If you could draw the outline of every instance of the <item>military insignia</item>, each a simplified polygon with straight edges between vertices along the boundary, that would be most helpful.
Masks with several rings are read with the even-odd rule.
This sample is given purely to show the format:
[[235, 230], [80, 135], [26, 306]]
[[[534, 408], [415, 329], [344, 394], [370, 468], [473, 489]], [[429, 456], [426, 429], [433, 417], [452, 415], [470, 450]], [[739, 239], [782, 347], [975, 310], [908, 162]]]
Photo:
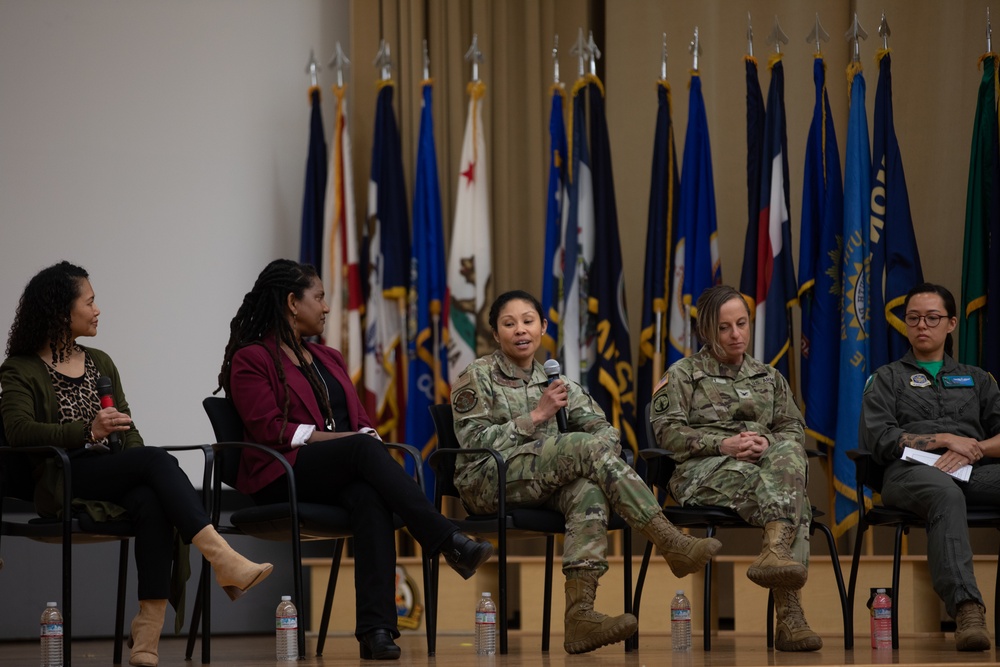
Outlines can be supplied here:
[[653, 390], [653, 395], [657, 392], [663, 387], [667, 385], [669, 380], [669, 374], [665, 373]]
[[863, 392], [863, 394], [867, 394], [873, 386], [875, 378], [875, 374], [871, 374], [866, 381]]
[[473, 409], [477, 402], [477, 395], [473, 389], [464, 389], [455, 395], [453, 402], [453, 406], [456, 412], [461, 413], [466, 413]]
[[921, 373], [917, 373], [912, 375], [911, 376], [909, 384], [914, 387], [922, 388], [931, 386], [932, 382], [927, 378], [927, 376]]
[[399, 628], [410, 629], [415, 629], [419, 627], [423, 609], [419, 601], [419, 590], [416, 583], [402, 566], [396, 566], [396, 583], [395, 600], [397, 612], [397, 623]]
[[665, 412], [669, 406], [669, 400], [666, 394], [662, 394], [654, 397], [653, 408], [657, 414]]
[[947, 388], [962, 387], [974, 387], [974, 381], [972, 377], [968, 375], [960, 376], [951, 376], [942, 376], [942, 386]]
[[741, 399], [747, 399], [751, 398], [751, 394], [750, 390], [737, 388], [736, 391], [738, 395]]

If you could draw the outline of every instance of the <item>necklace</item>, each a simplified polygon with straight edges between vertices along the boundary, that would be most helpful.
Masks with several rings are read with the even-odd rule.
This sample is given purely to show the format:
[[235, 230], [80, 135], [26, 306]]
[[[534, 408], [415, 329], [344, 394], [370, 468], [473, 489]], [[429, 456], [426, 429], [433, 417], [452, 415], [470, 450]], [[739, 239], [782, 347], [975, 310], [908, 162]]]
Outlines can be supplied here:
[[[329, 387], [323, 373], [321, 373], [315, 361], [314, 357], [310, 363], [314, 371], [321, 381], [322, 382], [328, 406], [330, 402], [330, 392]], [[335, 420], [331, 417], [326, 418], [326, 429], [331, 432], [335, 430]]]

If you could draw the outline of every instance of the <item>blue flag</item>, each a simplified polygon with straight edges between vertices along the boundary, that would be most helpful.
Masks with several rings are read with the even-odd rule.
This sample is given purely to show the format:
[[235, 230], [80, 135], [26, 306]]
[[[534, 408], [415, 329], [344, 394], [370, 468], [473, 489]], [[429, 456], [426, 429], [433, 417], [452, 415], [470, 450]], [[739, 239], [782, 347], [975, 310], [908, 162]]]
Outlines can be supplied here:
[[561, 285], [562, 279], [562, 239], [561, 229], [564, 203], [567, 196], [567, 142], [563, 112], [564, 89], [559, 85], [554, 85], [552, 91], [552, 102], [549, 127], [550, 137], [550, 162], [548, 183], [542, 292], [541, 301], [543, 313], [548, 322], [547, 330], [542, 340], [542, 346], [546, 353], [546, 358], [556, 358], [558, 354]]
[[401, 441], [405, 433], [406, 361], [405, 349], [407, 301], [409, 288], [410, 242], [400, 140], [392, 104], [393, 86], [392, 82], [381, 82], [377, 99], [367, 220], [365, 230], [368, 259], [367, 275], [368, 285], [365, 325], [364, 393], [366, 408], [383, 439]]
[[[430, 405], [448, 402], [450, 398], [447, 371], [447, 322], [442, 313], [446, 300], [446, 271], [441, 202], [433, 129], [432, 84], [428, 80], [422, 85], [423, 102], [422, 106], [413, 207], [413, 236], [409, 301], [409, 362], [406, 425], [406, 442], [420, 450], [425, 462], [436, 446], [435, 428], [429, 410]], [[434, 470], [425, 463], [424, 476], [428, 498], [434, 499]]]
[[314, 86], [310, 89], [311, 108], [309, 145], [306, 169], [301, 224], [300, 251], [300, 262], [313, 265], [321, 275], [322, 269], [322, 251], [324, 228], [324, 204], [327, 181], [327, 155], [321, 109], [319, 88]]
[[[708, 126], [700, 76], [696, 71], [692, 76], [690, 84], [688, 123], [686, 135], [682, 170], [679, 219], [683, 230], [685, 262], [683, 273], [682, 291], [684, 304], [691, 307], [691, 315], [698, 317], [693, 307], [701, 293], [707, 288], [721, 283], [721, 267], [718, 250], [714, 183]], [[694, 345], [689, 343], [688, 352], [694, 351]]]
[[842, 334], [840, 354], [839, 393], [834, 454], [835, 518], [834, 533], [841, 534], [857, 522], [857, 501], [854, 483], [855, 469], [853, 462], [847, 457], [847, 452], [857, 447], [863, 387], [870, 371], [868, 327], [869, 323], [869, 279], [866, 265], [869, 253], [870, 182], [871, 162], [865, 104], [865, 82], [859, 64], [855, 63], [848, 70], [855, 72], [852, 78], [845, 167], [842, 274], [843, 285], [842, 306]]
[[821, 55], [814, 58], [815, 105], [808, 138], [805, 159], [799, 264], [799, 301], [801, 305], [801, 389], [807, 433], [828, 447], [833, 447], [836, 435], [836, 428], [841, 336], [841, 249], [840, 244], [843, 222], [844, 197], [839, 152], [829, 100], [825, 84], [825, 64]]
[[739, 288], [751, 310], [751, 318], [756, 317], [758, 268], [758, 258], [757, 247], [759, 232], [759, 219], [761, 211], [761, 172], [763, 161], [765, 118], [764, 102], [760, 86], [756, 59], [751, 56], [744, 56], [746, 77], [747, 137], [747, 198], [748, 204], [746, 233], [742, 268]]
[[589, 276], [591, 286], [590, 309], [596, 328], [596, 354], [594, 366], [588, 371], [591, 396], [602, 408], [609, 422], [619, 430], [621, 444], [637, 453], [636, 420], [636, 402], [621, 250], [617, 214], [610, 145], [604, 105], [604, 91], [598, 79], [588, 85], [591, 116], [590, 132], [594, 191], [595, 235], [595, 250]]
[[891, 82], [891, 57], [888, 51], [880, 51], [878, 58], [880, 70], [875, 100], [873, 136], [870, 234], [871, 328], [871, 371], [899, 358], [910, 348], [903, 319], [903, 304], [910, 289], [923, 282], [920, 259], [913, 228], [901, 155], [894, 127]]
[[[669, 81], [660, 80], [657, 87], [658, 107], [654, 142], [647, 229], [642, 312], [638, 367], [636, 384], [638, 393], [637, 414], [639, 418], [646, 414], [646, 406], [651, 400], [654, 386], [665, 373], [668, 343], [668, 303], [670, 295], [670, 281], [679, 206], [680, 186], [672, 123], [672, 101]], [[646, 441], [646, 428], [636, 429], [640, 448], [655, 445]]]

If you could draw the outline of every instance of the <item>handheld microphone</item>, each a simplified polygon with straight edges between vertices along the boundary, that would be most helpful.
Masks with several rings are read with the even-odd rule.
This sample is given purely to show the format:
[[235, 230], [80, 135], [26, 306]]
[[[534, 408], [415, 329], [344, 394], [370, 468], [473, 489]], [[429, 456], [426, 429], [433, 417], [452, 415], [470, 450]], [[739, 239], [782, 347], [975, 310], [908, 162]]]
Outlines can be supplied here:
[[[548, 383], [550, 386], [554, 380], [559, 379], [561, 371], [561, 367], [558, 361], [554, 359], [549, 359], [544, 362], [543, 367], [548, 378]], [[560, 432], [564, 433], [568, 431], [568, 421], [565, 407], [558, 409], [556, 415], [557, 425]]]
[[[97, 380], [96, 384], [98, 393], [100, 398], [100, 404], [102, 409], [110, 407], [115, 407], [112, 393], [113, 391], [111, 380], [105, 376], [100, 376]], [[108, 440], [112, 453], [119, 453], [121, 449], [120, 439], [117, 432], [111, 432], [108, 436]]]

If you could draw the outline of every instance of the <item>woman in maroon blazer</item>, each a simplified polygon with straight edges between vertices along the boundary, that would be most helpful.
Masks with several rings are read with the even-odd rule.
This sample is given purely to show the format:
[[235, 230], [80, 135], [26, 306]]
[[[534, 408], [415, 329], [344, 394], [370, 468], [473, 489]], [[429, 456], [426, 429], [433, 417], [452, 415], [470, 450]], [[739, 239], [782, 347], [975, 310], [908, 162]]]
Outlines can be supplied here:
[[[322, 334], [328, 309], [321, 281], [313, 267], [288, 260], [274, 260], [261, 273], [233, 319], [219, 381], [242, 418], [249, 439], [280, 451], [293, 467], [299, 500], [341, 506], [350, 510], [354, 534], [357, 619], [356, 632], [364, 659], [398, 659], [400, 651], [393, 641], [398, 636], [395, 597], [395, 551], [393, 513], [399, 515], [425, 551], [442, 554], [450, 565], [467, 580], [492, 554], [492, 547], [459, 533], [453, 523], [437, 512], [420, 489], [383, 447], [355, 391], [340, 352], [302, 339]], [[236, 487], [262, 505], [287, 499], [287, 480], [279, 463], [255, 451], [244, 451]]]

